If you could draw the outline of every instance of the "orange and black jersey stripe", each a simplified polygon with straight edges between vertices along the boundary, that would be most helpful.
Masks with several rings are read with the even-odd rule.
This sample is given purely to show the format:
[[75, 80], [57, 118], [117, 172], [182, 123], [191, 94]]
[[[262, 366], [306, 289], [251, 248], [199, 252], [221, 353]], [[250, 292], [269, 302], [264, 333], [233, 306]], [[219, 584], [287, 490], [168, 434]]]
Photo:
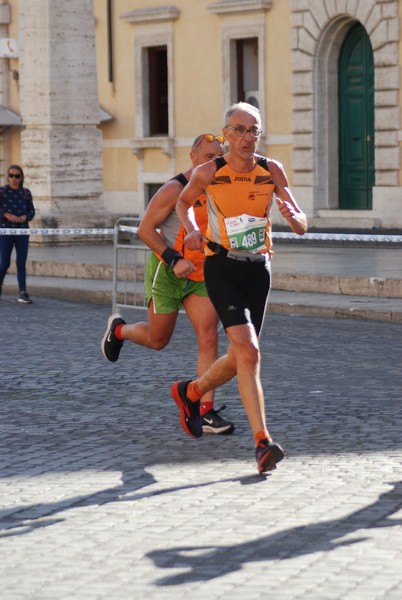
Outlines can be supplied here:
[[[272, 246], [271, 223], [269, 216], [275, 187], [273, 179], [268, 167], [268, 159], [258, 155], [257, 165], [249, 172], [236, 172], [230, 168], [223, 157], [214, 158], [217, 168], [214, 178], [208, 186], [206, 191], [208, 218], [208, 226], [206, 235], [208, 239], [221, 245], [230, 251], [230, 245], [225, 225], [224, 218], [246, 214], [251, 216], [267, 218], [266, 233], [266, 247], [262, 252], [269, 252]], [[206, 247], [206, 255], [214, 254]]]

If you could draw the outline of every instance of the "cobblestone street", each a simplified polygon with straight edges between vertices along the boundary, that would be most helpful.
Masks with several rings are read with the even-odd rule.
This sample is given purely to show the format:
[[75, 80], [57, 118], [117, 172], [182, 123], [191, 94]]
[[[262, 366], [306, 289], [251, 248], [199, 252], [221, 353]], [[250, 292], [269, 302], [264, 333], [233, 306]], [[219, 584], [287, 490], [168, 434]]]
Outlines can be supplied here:
[[[199, 440], [187, 438], [179, 425], [178, 412], [168, 392], [174, 379], [193, 377], [196, 359], [195, 337], [187, 320], [181, 315], [171, 344], [159, 353], [125, 343], [118, 363], [107, 363], [99, 349], [110, 308], [35, 297], [34, 305], [19, 305], [12, 296], [0, 300], [1, 378], [0, 461], [1, 484], [0, 529], [0, 579], [2, 600], [150, 600], [154, 599], [229, 600], [400, 600], [402, 596], [402, 325], [382, 322], [268, 314], [262, 337], [262, 374], [271, 433], [284, 447], [288, 457], [267, 478], [257, 475], [252, 437], [233, 381], [217, 392], [216, 405], [227, 404], [224, 416], [236, 422], [233, 436], [205, 436]], [[122, 314], [129, 321], [144, 320], [146, 312], [135, 309]], [[221, 354], [227, 343], [221, 333]]]

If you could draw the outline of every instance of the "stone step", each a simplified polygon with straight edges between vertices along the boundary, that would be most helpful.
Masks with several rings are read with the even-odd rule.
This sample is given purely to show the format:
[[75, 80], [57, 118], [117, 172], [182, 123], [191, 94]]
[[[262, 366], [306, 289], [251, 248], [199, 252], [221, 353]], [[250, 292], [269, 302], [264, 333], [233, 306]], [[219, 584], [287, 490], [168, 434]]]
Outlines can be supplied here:
[[[380, 248], [373, 244], [369, 247], [351, 246], [340, 247], [327, 245], [317, 246], [281, 243], [275, 247], [275, 255], [272, 262], [272, 292], [270, 298], [270, 311], [327, 316], [343, 316], [401, 322], [402, 306], [402, 249], [389, 246]], [[113, 288], [113, 268], [115, 257], [113, 244], [93, 244], [88, 245], [30, 246], [27, 266], [28, 276], [28, 289], [33, 297], [46, 296], [76, 301], [100, 303], [112, 306]], [[134, 259], [133, 248], [124, 246], [118, 253], [118, 288], [119, 292], [118, 305], [143, 306], [143, 271], [148, 249], [135, 250], [138, 266], [135, 270], [133, 266]], [[4, 296], [11, 293], [10, 300], [15, 301], [16, 287], [15, 264], [14, 259], [3, 285]], [[124, 296], [122, 291], [126, 288], [130, 291]], [[133, 289], [137, 296], [134, 302]]]
[[[272, 289], [287, 291], [366, 296], [397, 298], [402, 298], [402, 279], [390, 278], [349, 276], [333, 274], [327, 275], [317, 273], [313, 274], [301, 273], [277, 272], [273, 269], [272, 284]], [[113, 264], [89, 264], [73, 262], [45, 261], [28, 260], [27, 265], [27, 273], [29, 277], [62, 277], [68, 279], [77, 279], [113, 281]], [[118, 267], [118, 281], [144, 281], [144, 266], [130, 267]], [[15, 274], [15, 264], [9, 268], [9, 274]]]
[[[321, 317], [328, 317], [355, 318], [396, 323], [402, 323], [402, 299], [345, 294], [334, 294], [281, 290], [273, 289], [270, 294], [269, 305], [269, 312], [274, 314], [305, 315]], [[47, 297], [72, 301], [108, 305], [112, 308], [113, 286], [112, 282], [104, 279], [89, 279], [66, 277], [50, 277], [36, 276], [29, 279], [29, 291], [35, 303], [40, 302], [40, 297]], [[123, 314], [128, 314], [133, 308], [139, 308], [138, 303], [144, 300], [141, 285], [137, 283], [136, 306], [132, 306], [133, 300], [132, 291], [125, 296], [119, 291], [118, 303], [123, 304], [132, 304], [121, 308]], [[17, 286], [8, 276], [3, 285], [3, 292], [2, 301], [7, 301], [15, 302], [17, 297]]]
[[272, 285], [273, 289], [288, 291], [348, 295], [364, 296], [384, 298], [402, 298], [402, 279], [333, 275], [288, 273], [274, 273], [272, 279]]

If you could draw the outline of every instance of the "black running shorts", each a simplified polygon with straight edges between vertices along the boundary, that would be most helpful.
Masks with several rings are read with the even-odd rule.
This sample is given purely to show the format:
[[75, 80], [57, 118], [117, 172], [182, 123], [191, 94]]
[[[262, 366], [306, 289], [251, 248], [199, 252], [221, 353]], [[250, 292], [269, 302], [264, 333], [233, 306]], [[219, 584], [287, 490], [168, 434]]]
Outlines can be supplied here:
[[268, 255], [264, 260], [256, 262], [246, 262], [220, 255], [213, 255], [206, 258], [204, 265], [205, 282], [209, 296], [216, 310], [225, 330], [229, 327], [242, 324], [252, 323], [258, 336], [262, 327], [270, 286], [270, 261]]

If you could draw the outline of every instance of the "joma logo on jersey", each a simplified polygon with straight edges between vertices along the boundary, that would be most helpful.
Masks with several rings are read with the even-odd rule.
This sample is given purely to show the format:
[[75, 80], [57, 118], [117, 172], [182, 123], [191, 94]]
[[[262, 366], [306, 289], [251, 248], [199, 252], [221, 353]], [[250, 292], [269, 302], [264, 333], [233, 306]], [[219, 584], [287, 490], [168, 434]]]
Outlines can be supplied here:
[[251, 178], [249, 177], [238, 177], [238, 176], [234, 178], [234, 181], [239, 181], [250, 182], [251, 180]]

